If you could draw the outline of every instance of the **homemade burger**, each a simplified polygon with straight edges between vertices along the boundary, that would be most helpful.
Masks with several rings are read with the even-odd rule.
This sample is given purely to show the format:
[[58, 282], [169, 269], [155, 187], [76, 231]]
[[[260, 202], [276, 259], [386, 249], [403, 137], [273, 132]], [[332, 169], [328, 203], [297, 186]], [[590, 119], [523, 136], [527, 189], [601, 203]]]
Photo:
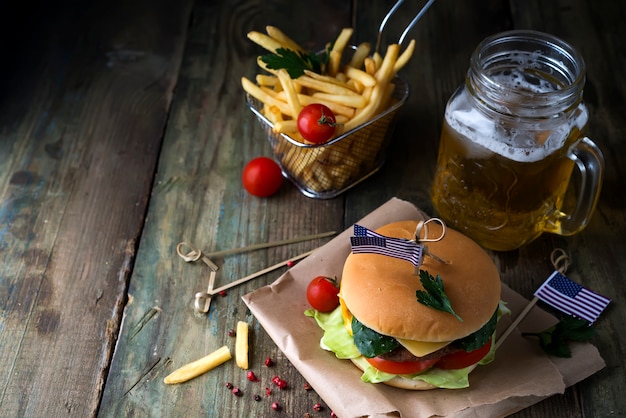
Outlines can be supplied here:
[[[363, 371], [362, 380], [373, 383], [380, 382], [403, 389], [422, 390], [437, 388], [461, 388], [469, 386], [469, 374], [477, 365], [491, 362], [495, 356], [494, 339], [497, 320], [507, 309], [500, 301], [501, 284], [497, 268], [482, 248], [461, 233], [448, 228], [440, 241], [427, 243], [427, 250], [439, 259], [424, 254], [418, 275], [411, 263], [401, 259], [377, 254], [349, 254], [344, 265], [340, 288], [340, 307], [328, 314], [310, 311], [306, 314], [314, 317], [325, 332], [321, 342], [322, 348], [333, 351], [338, 358], [349, 359]], [[375, 232], [388, 237], [414, 239], [417, 221], [401, 221], [381, 227]], [[429, 223], [429, 236], [440, 236], [441, 226]]]

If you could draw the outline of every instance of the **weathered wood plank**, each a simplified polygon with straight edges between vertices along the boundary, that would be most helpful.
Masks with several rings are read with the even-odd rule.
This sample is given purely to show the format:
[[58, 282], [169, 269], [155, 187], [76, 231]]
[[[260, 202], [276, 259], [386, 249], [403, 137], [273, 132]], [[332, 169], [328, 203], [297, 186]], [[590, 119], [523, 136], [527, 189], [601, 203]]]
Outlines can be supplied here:
[[[573, 0], [548, 6], [545, 2], [512, 2], [512, 14], [515, 26], [549, 32], [571, 43], [584, 57], [587, 69], [587, 80], [584, 98], [591, 114], [587, 133], [603, 150], [606, 163], [606, 174], [603, 192], [598, 203], [597, 211], [587, 228], [577, 236], [568, 238], [547, 236], [513, 254], [500, 258], [506, 279], [519, 291], [528, 297], [550, 272], [549, 254], [555, 246], [566, 249], [573, 257], [572, 277], [590, 288], [615, 299], [615, 304], [623, 304], [624, 255], [626, 251], [626, 242], [623, 237], [626, 232], [626, 195], [614, 192], [622, 187], [624, 174], [624, 144], [622, 139], [626, 126], [623, 115], [626, 104], [626, 82], [618, 69], [626, 68], [626, 56], [615, 51], [626, 51], [626, 31], [620, 17], [625, 15], [626, 2], [597, 2]], [[595, 326], [599, 331], [594, 340], [607, 364], [606, 368], [560, 396], [554, 397], [518, 414], [520, 416], [551, 416], [565, 414], [571, 416], [615, 416], [626, 414], [622, 393], [626, 392], [626, 381], [623, 371], [625, 336], [621, 331], [625, 318], [623, 309], [608, 308], [605, 315]], [[576, 405], [579, 412], [564, 413]], [[528, 260], [538, 260], [532, 265]]]
[[[113, 360], [100, 411], [100, 416], [196, 416], [247, 417], [269, 415], [271, 401], [281, 402], [285, 416], [301, 416], [320, 400], [316, 393], [304, 391], [302, 378], [275, 346], [246, 308], [240, 296], [276, 278], [284, 269], [232, 290], [224, 297], [214, 297], [209, 315], [195, 315], [193, 309], [193, 295], [207, 287], [208, 271], [203, 264], [185, 264], [175, 253], [176, 243], [186, 240], [207, 251], [235, 248], [250, 244], [343, 228], [343, 200], [315, 201], [303, 196], [287, 183], [275, 197], [260, 200], [247, 194], [240, 185], [241, 170], [247, 161], [259, 155], [270, 155], [270, 148], [251, 112], [245, 106], [240, 80], [241, 75], [251, 77], [256, 73], [255, 58], [263, 51], [245, 37], [249, 30], [263, 31], [267, 24], [276, 25], [311, 50], [320, 48], [350, 22], [349, 2], [319, 2], [308, 4], [285, 1], [243, 2], [204, 2], [195, 3], [183, 67], [163, 149], [147, 220], [129, 290], [130, 303], [126, 307], [119, 342]], [[203, 356], [225, 344], [234, 349], [234, 339], [227, 334], [239, 319], [251, 324], [251, 368], [262, 381], [250, 383], [232, 361], [190, 382], [176, 386], [165, 386], [162, 378], [174, 368]], [[216, 259], [220, 267], [216, 286], [223, 284], [320, 245], [324, 240]], [[281, 393], [269, 381], [277, 374], [289, 382], [291, 389]], [[228, 381], [243, 389], [243, 397], [235, 397], [224, 386]], [[269, 355], [277, 365], [269, 369], [262, 364]], [[272, 387], [272, 396], [266, 396], [264, 387]], [[261, 403], [251, 399], [256, 393], [262, 397]]]
[[117, 332], [128, 279], [142, 225], [169, 104], [179, 68], [190, 3], [154, 2], [106, 2], [70, 2], [31, 6], [26, 22], [32, 27], [18, 30], [27, 37], [16, 61], [6, 79], [9, 95], [4, 96], [0, 132], [2, 144], [0, 163], [0, 247], [3, 259], [0, 277], [0, 405], [4, 416], [87, 416], [95, 414]]

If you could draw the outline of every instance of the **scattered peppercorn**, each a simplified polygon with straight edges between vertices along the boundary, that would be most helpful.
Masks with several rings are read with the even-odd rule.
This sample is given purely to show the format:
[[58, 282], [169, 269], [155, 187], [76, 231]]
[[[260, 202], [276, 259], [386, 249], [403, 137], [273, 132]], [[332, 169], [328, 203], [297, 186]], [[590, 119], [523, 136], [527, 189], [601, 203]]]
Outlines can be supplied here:
[[258, 382], [259, 380], [253, 371], [248, 371], [247, 374], [247, 378], [249, 381]]
[[228, 390], [233, 389], [233, 384], [229, 382], [228, 381], [225, 385]]
[[281, 406], [280, 405], [278, 402], [273, 402], [271, 405], [272, 409], [276, 411], [280, 411], [281, 410]]
[[270, 396], [271, 394], [271, 389], [267, 387], [265, 389], [266, 392], [266, 396]]
[[330, 417], [333, 418], [338, 418], [336, 414], [335, 415], [334, 411], [331, 411], [330, 413]]
[[228, 328], [228, 336], [231, 337], [236, 337], [236, 333], [235, 329], [230, 328], [229, 330]]
[[274, 366], [273, 365], [273, 360], [269, 357], [268, 356], [265, 360], [265, 366], [270, 367]]
[[323, 409], [323, 405], [322, 407], [321, 403], [316, 403], [315, 405], [314, 403], [313, 409], [318, 412], [322, 411]]
[[243, 392], [237, 387], [233, 387], [232, 392], [235, 396], [242, 396], [243, 394]]
[[287, 263], [287, 267], [291, 268], [292, 267], [295, 265], [295, 262], [291, 260], [290, 259]]
[[283, 389], [287, 388], [288, 385], [286, 381], [281, 379], [279, 376], [275, 376], [272, 378], [272, 382], [282, 390]]
[[307, 382], [305, 382], [303, 386], [304, 390], [308, 391], [312, 390], [312, 386]]
[[256, 394], [254, 396], [254, 400], [258, 402], [262, 400], [262, 397], [260, 395]]
[[223, 297], [227, 295], [227, 292], [224, 290], [223, 290], [218, 293], [221, 297]]
[[312, 418], [311, 414], [307, 412], [303, 415], [303, 418]]

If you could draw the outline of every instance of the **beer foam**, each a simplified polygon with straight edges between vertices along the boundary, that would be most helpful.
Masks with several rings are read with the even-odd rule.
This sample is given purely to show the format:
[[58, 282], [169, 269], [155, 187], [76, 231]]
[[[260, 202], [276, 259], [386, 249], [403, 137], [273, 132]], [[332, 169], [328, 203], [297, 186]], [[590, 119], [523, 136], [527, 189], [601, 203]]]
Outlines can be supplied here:
[[[577, 120], [564, 125], [561, 120], [549, 133], [544, 126], [547, 137], [543, 143], [537, 141], [536, 135], [542, 131], [537, 124], [536, 130], [528, 130], [528, 125], [523, 129], [506, 129], [497, 124], [471, 105], [467, 92], [463, 92], [447, 107], [445, 117], [450, 127], [476, 145], [468, 148], [468, 158], [487, 158], [491, 152], [518, 162], [533, 162], [543, 159], [562, 146], [568, 135], [575, 125], [581, 124], [583, 120]], [[586, 111], [584, 117], [586, 124]]]

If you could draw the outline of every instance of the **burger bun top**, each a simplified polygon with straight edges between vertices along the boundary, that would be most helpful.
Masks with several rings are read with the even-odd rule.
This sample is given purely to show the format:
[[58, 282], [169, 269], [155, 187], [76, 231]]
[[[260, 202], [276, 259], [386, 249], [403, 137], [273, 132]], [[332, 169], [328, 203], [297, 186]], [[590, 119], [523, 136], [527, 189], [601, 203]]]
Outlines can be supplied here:
[[[346, 307], [361, 323], [379, 333], [397, 338], [428, 342], [445, 342], [462, 338], [478, 330], [491, 318], [499, 303], [501, 294], [501, 285], [498, 270], [488, 254], [477, 244], [466, 236], [447, 227], [445, 234], [440, 241], [427, 243], [427, 251], [448, 262], [443, 263], [423, 254], [421, 268], [434, 277], [439, 275], [443, 281], [444, 289], [453, 309], [464, 321], [458, 319], [450, 313], [438, 310], [418, 302], [415, 291], [424, 289], [413, 265], [405, 260], [377, 254], [350, 254], [345, 262], [342, 275], [340, 295]], [[379, 234], [390, 237], [414, 239], [418, 221], [411, 220], [391, 223], [376, 230]], [[442, 230], [441, 226], [432, 222], [428, 226], [430, 236], [439, 236]]]

